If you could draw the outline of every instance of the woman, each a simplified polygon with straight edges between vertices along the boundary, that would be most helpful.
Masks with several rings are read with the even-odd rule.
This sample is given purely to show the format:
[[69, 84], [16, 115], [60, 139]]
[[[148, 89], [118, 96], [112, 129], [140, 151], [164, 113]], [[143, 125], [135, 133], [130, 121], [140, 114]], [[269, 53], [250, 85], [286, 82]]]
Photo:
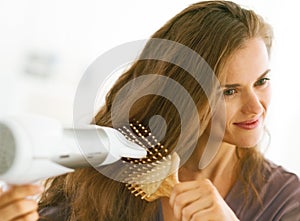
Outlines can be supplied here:
[[[187, 150], [194, 150], [178, 171], [180, 182], [173, 188], [170, 198], [161, 198], [150, 203], [140, 199], [129, 192], [125, 184], [106, 177], [93, 168], [78, 169], [73, 173], [58, 177], [48, 182], [48, 186], [39, 203], [40, 216], [57, 220], [231, 220], [261, 220], [300, 220], [300, 183], [297, 176], [266, 160], [259, 151], [258, 146], [265, 129], [264, 124], [271, 96], [269, 59], [272, 42], [272, 31], [269, 25], [259, 16], [252, 11], [244, 9], [234, 3], [226, 1], [207, 1], [194, 4], [179, 13], [154, 34], [152, 38], [174, 41], [190, 48], [196, 52], [208, 63], [221, 85], [214, 85], [209, 81], [205, 81], [206, 85], [210, 84], [211, 90], [207, 91], [184, 69], [168, 62], [150, 59], [136, 61], [118, 80], [107, 95], [106, 102], [95, 118], [95, 124], [118, 127], [125, 123], [126, 108], [121, 108], [115, 117], [118, 122], [112, 122], [111, 114], [114, 100], [124, 85], [135, 78], [152, 73], [170, 78], [176, 81], [188, 91], [198, 110], [198, 121], [194, 118], [186, 119], [190, 132], [179, 148], [175, 147], [181, 132], [181, 117], [176, 108], [169, 100], [157, 95], [148, 95], [131, 105], [129, 113], [129, 121], [139, 121], [147, 127], [152, 116], [159, 115], [165, 119], [167, 130], [161, 141], [170, 153], [175, 148], [183, 159]], [[0, 198], [0, 213], [3, 220], [17, 220], [16, 217], [32, 220], [37, 219], [37, 205], [25, 197], [40, 192], [39, 188], [30, 186], [20, 186], [2, 194]], [[199, 162], [206, 149], [206, 144], [211, 136], [218, 138], [219, 134], [212, 122], [213, 115], [219, 117], [217, 101], [221, 91], [225, 104], [226, 119], [221, 143], [209, 164], [199, 168]], [[146, 85], [134, 85], [136, 95], [144, 92]], [[142, 56], [154, 50], [149, 43], [143, 51]], [[168, 51], [162, 51], [166, 57], [177, 55]], [[180, 102], [182, 110], [186, 106], [185, 99]], [[125, 107], [128, 100], [124, 99], [119, 105]], [[111, 165], [102, 170], [111, 169], [116, 165]], [[200, 137], [194, 142], [190, 142], [194, 137]], [[218, 121], [222, 127], [222, 116]], [[208, 79], [212, 76], [203, 76]], [[187, 58], [185, 64], [190, 62]]]

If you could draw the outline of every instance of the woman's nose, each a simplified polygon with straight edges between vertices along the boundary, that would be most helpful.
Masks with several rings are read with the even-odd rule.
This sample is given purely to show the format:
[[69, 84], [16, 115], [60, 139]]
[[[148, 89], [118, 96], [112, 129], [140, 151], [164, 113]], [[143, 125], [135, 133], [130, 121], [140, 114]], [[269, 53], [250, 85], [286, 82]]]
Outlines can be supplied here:
[[257, 115], [263, 112], [263, 106], [261, 102], [261, 100], [258, 94], [253, 90], [247, 92], [246, 96], [243, 97], [243, 112], [247, 114], [253, 114]]

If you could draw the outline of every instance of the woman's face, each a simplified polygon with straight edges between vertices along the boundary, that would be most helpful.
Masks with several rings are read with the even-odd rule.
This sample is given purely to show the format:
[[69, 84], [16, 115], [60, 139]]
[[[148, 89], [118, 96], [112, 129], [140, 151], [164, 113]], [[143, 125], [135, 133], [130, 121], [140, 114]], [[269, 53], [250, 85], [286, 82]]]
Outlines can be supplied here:
[[248, 40], [244, 48], [238, 50], [227, 63], [225, 68], [226, 78], [225, 82], [221, 83], [226, 105], [226, 126], [224, 138], [224, 141], [241, 147], [253, 147], [258, 143], [263, 133], [263, 129], [267, 111], [270, 102], [271, 92], [269, 74], [269, 59], [266, 47], [262, 39], [258, 38]]

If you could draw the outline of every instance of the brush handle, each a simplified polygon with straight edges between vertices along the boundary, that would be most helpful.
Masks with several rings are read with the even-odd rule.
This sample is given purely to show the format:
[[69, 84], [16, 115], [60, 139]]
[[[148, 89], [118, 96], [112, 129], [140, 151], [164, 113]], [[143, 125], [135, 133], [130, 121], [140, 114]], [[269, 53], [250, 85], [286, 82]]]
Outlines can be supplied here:
[[166, 177], [157, 190], [157, 191], [149, 196], [145, 197], [144, 199], [150, 202], [162, 197], [170, 197], [172, 191], [175, 185], [175, 184], [179, 183], [178, 179], [178, 175], [177, 170], [176, 172], [172, 174], [167, 177]]
[[179, 183], [178, 174], [178, 172], [180, 164], [180, 159], [177, 153], [174, 152], [171, 157], [171, 164], [169, 170], [169, 171], [171, 174], [165, 178], [155, 192], [149, 196], [146, 196], [144, 199], [150, 202], [155, 200], [161, 197], [170, 197], [172, 191], [175, 185], [175, 184]]

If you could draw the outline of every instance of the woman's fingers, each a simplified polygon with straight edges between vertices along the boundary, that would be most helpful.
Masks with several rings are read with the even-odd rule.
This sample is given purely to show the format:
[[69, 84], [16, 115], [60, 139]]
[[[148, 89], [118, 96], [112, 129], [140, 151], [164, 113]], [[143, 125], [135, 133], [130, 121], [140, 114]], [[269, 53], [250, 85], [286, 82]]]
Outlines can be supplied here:
[[189, 221], [193, 219], [191, 218], [195, 218], [196, 214], [200, 212], [203, 212], [209, 210], [212, 206], [213, 202], [212, 201], [209, 197], [202, 197], [197, 200], [191, 203], [185, 207], [181, 209], [181, 213], [177, 215], [181, 218], [182, 221]]
[[40, 186], [34, 185], [24, 185], [22, 186], [11, 186], [9, 190], [4, 191], [0, 188], [0, 215], [1, 221], [16, 221], [23, 220], [34, 221], [38, 219], [38, 214], [37, 212], [38, 208], [38, 204], [36, 200], [30, 199], [30, 196], [36, 195], [42, 192], [44, 190]]
[[39, 215], [37, 211], [30, 213], [21, 217], [19, 217], [11, 221], [25, 221], [23, 220], [28, 221], [37, 221], [39, 219]]
[[35, 195], [40, 193], [43, 191], [42, 187], [35, 185], [25, 185], [23, 186], [15, 186], [11, 187], [8, 191], [4, 192], [1, 193], [0, 198], [0, 209], [13, 202], [22, 199], [26, 198], [26, 197]]
[[172, 193], [169, 200], [170, 205], [173, 207], [175, 202], [175, 198], [179, 196], [181, 194], [187, 192], [195, 191], [196, 196], [191, 196], [194, 198], [200, 197], [202, 195], [207, 195], [210, 191], [211, 193], [211, 189], [214, 188], [213, 184], [207, 179], [203, 179], [205, 180], [198, 180], [195, 182], [196, 181], [183, 182], [175, 185], [173, 189]]
[[182, 220], [190, 220], [193, 214], [197, 212], [197, 211], [204, 210], [212, 206], [213, 202], [212, 194], [205, 190], [206, 191], [204, 191], [200, 189], [192, 189], [194, 190], [187, 191], [177, 196], [174, 202], [173, 208], [173, 212], [176, 218]]
[[197, 220], [206, 221], [210, 220], [227, 221], [234, 221], [238, 220], [234, 213], [231, 209], [227, 204], [219, 193], [216, 187], [207, 179], [198, 180], [186, 182], [182, 182], [176, 185], [173, 190], [170, 197], [169, 203], [173, 210], [173, 214], [176, 220], [187, 221], [199, 221]]
[[189, 182], [179, 183], [174, 186], [172, 193], [169, 200], [170, 205], [173, 207], [175, 202], [175, 198], [180, 194], [185, 192], [190, 191], [194, 189], [198, 189], [198, 188], [200, 184], [196, 182], [190, 181]]
[[23, 200], [16, 201], [13, 203], [8, 205], [1, 209], [0, 210], [1, 216], [6, 218], [3, 220], [13, 220], [17, 218], [19, 219], [22, 217], [24, 221], [25, 219], [23, 218], [33, 213], [35, 213], [37, 210], [38, 206], [36, 201], [27, 199], [23, 199]]

